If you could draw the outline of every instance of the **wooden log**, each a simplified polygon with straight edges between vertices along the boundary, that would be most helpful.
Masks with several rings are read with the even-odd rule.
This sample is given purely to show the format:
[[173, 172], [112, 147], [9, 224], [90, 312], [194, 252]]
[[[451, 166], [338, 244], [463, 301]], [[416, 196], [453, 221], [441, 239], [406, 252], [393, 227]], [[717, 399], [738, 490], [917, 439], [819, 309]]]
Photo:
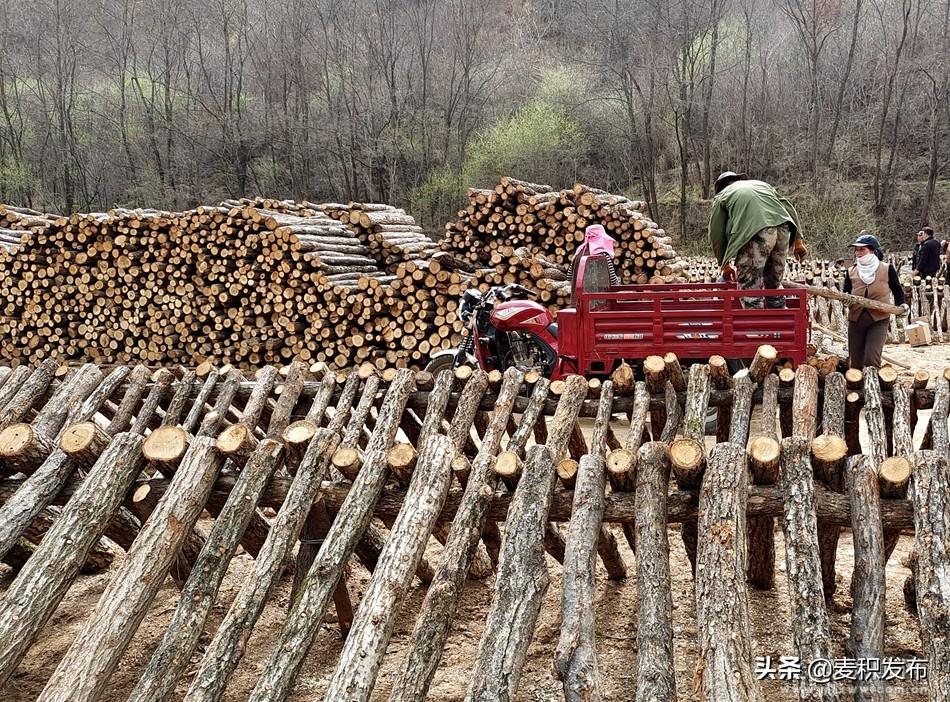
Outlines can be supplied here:
[[192, 438], [181, 427], [165, 425], [158, 428], [151, 432], [143, 444], [143, 456], [165, 476], [170, 477], [174, 474], [189, 448]]
[[[726, 359], [719, 355], [713, 355], [709, 360], [708, 365], [710, 382], [713, 388], [723, 391], [732, 389], [733, 383], [727, 364]], [[717, 427], [716, 432], [717, 442], [721, 443], [729, 440], [732, 411], [732, 407], [727, 404], [718, 408], [717, 413]]]
[[0, 410], [0, 430], [23, 419], [34, 405], [43, 395], [52, 382], [54, 374], [59, 365], [55, 359], [47, 359], [34, 369]]
[[[181, 426], [186, 431], [193, 433], [199, 426], [202, 418], [206, 411], [206, 403], [210, 401], [212, 393], [219, 385], [220, 373], [216, 370], [211, 370], [207, 374], [190, 410]], [[202, 377], [200, 373], [196, 373], [200, 379]]]
[[113, 436], [127, 429], [134, 412], [143, 395], [149, 374], [147, 368], [141, 365], [135, 367], [128, 376], [128, 382], [122, 399], [112, 419], [106, 429], [106, 433]]
[[36, 551], [0, 599], [0, 683], [5, 683], [65, 594], [93, 546], [103, 534], [144, 462], [141, 455], [141, 437], [130, 434], [119, 434], [95, 464]]
[[561, 607], [562, 621], [560, 636], [555, 653], [554, 666], [556, 675], [562, 682], [566, 701], [600, 699], [599, 682], [594, 625], [595, 578], [597, 554], [604, 504], [604, 491], [606, 483], [606, 469], [604, 459], [596, 452], [581, 458], [574, 494], [572, 517], [566, 541]]
[[950, 700], [950, 609], [947, 596], [950, 586], [947, 581], [948, 545], [947, 535], [950, 531], [950, 501], [946, 487], [950, 482], [950, 463], [946, 457], [935, 451], [918, 451], [913, 458], [915, 483], [913, 494], [915, 520], [916, 570], [916, 593], [922, 640], [928, 664], [927, 677], [931, 700]]
[[639, 465], [635, 504], [637, 514], [636, 533], [638, 610], [637, 645], [638, 656], [636, 694], [636, 702], [673, 702], [676, 698], [673, 652], [672, 598], [667, 525], [667, 486], [669, 482], [670, 467], [667, 445], [653, 441], [639, 448]]
[[747, 371], [744, 369], [737, 372], [733, 380], [735, 389], [734, 402], [730, 412], [729, 432], [720, 437], [717, 429], [717, 441], [722, 442], [727, 440], [743, 447], [748, 441], [752, 407], [752, 398], [754, 387]]
[[440, 435], [431, 435], [425, 444], [419, 464], [406, 496], [406, 506], [395, 522], [363, 599], [328, 686], [327, 697], [333, 699], [368, 700], [376, 681], [384, 653], [395, 624], [399, 601], [406, 593], [448, 490], [451, 476], [450, 467], [455, 452], [450, 438]]
[[251, 696], [251, 700], [285, 700], [305, 656], [321, 626], [330, 595], [334, 591], [343, 571], [343, 567], [372, 518], [375, 505], [383, 490], [386, 473], [386, 453], [396, 434], [413, 385], [413, 374], [405, 369], [398, 371], [383, 400], [372, 437], [366, 448], [365, 459], [348, 495], [335, 511], [337, 515], [290, 611], [275, 648]]
[[166, 369], [160, 369], [140, 409], [136, 413], [130, 432], [144, 435], [163, 398], [166, 394], [175, 376]]
[[666, 406], [667, 420], [659, 439], [662, 443], [671, 444], [676, 438], [682, 418], [683, 409], [679, 402], [677, 394], [672, 384], [668, 382], [666, 388]]
[[[39, 698], [46, 700], [94, 700], [98, 699], [174, 561], [176, 554], [201, 513], [223, 460], [214, 448], [213, 440], [205, 438], [195, 442], [194, 447], [183, 462], [150, 520], [145, 524], [127, 556], [101, 596], [96, 608], [48, 681]], [[70, 678], [74, 671], [79, 678]]]
[[758, 685], [752, 669], [752, 654], [746, 584], [746, 516], [747, 482], [743, 447], [726, 443], [718, 445], [711, 450], [708, 470], [700, 492], [700, 531], [705, 537], [698, 542], [696, 577], [696, 617], [699, 630], [700, 661], [693, 689], [702, 690], [704, 699], [760, 700]]
[[[823, 433], [812, 441], [812, 463], [816, 478], [829, 489], [840, 492], [844, 490], [844, 460], [848, 453], [847, 441], [844, 437], [846, 432], [846, 379], [841, 373], [832, 373], [825, 377], [825, 389], [822, 410], [823, 414], [822, 423]], [[830, 602], [837, 590], [836, 557], [840, 530], [840, 526], [819, 518], [817, 527], [824, 596]]]
[[529, 449], [524, 477], [515, 493], [508, 516], [492, 604], [488, 615], [484, 634], [479, 644], [465, 699], [469, 701], [484, 699], [512, 699], [517, 692], [521, 670], [550, 579], [543, 549], [543, 537], [554, 486], [554, 456], [548, 447], [537, 446]]
[[[643, 371], [645, 379], [645, 387], [649, 394], [658, 394], [664, 391], [667, 380], [665, 362], [661, 356], [648, 356], [643, 363]], [[650, 417], [651, 432], [656, 438], [666, 423], [665, 407], [651, 408]]]
[[292, 413], [300, 398], [308, 366], [299, 361], [294, 361], [290, 365], [288, 374], [282, 386], [282, 390], [272, 411], [266, 434], [270, 438], [278, 438], [290, 422]]
[[852, 295], [833, 288], [812, 285], [786, 280], [782, 282], [786, 287], [804, 289], [810, 294], [832, 300], [836, 300], [847, 306], [883, 312], [892, 315], [898, 316], [903, 314], [901, 307], [863, 297]]
[[[774, 520], [770, 517], [749, 517], [747, 521], [748, 543], [748, 567], [747, 578], [750, 585], [756, 589], [769, 590], [774, 587], [774, 569], [775, 559], [774, 536]], [[781, 448], [777, 439], [772, 436], [757, 436], [750, 441], [747, 450], [748, 463], [753, 485], [774, 485], [780, 476], [780, 462]]]
[[3, 410], [9, 402], [17, 393], [23, 384], [31, 374], [29, 367], [25, 365], [19, 365], [10, 372], [0, 389], [0, 410]]
[[[852, 508], [852, 525], [854, 548], [853, 602], [850, 634], [846, 647], [849, 656], [856, 658], [882, 658], [884, 649], [885, 602], [885, 576], [882, 526], [880, 518], [880, 500], [876, 476], [865, 455], [849, 458], [847, 470], [848, 484]], [[884, 699], [884, 679], [855, 680], [856, 699]]]
[[778, 409], [778, 400], [779, 382], [778, 377], [773, 374], [768, 374], [762, 383], [763, 392], [762, 397], [761, 416], [762, 435], [778, 439], [779, 437], [777, 429]]
[[814, 367], [804, 364], [799, 366], [795, 374], [794, 396], [792, 406], [792, 436], [798, 436], [809, 440], [813, 439], [816, 433], [818, 412], [818, 372]]
[[[494, 486], [494, 479], [490, 469], [492, 458], [500, 444], [514, 401], [522, 386], [523, 376], [517, 369], [511, 368], [506, 371], [498, 398], [497, 408], [485, 433], [479, 453], [472, 465], [465, 491], [446, 540], [444, 555], [432, 584], [425, 596], [408, 645], [408, 654], [400, 667], [389, 702], [424, 701], [447, 640], [468, 572], [478, 546], [478, 539]], [[547, 383], [545, 379], [541, 392], [536, 385], [532, 398], [533, 405], [539, 409], [546, 397]]]
[[[784, 531], [789, 595], [791, 600], [794, 655], [810, 661], [829, 657], [829, 629], [823, 591], [817, 533], [817, 520], [812, 467], [809, 460], [811, 441], [802, 435], [782, 439], [782, 486], [787, 498], [782, 522]], [[822, 700], [837, 700], [836, 687], [815, 682], [804, 676], [799, 682], [799, 695], [801, 699]]]
[[283, 445], [270, 439], [260, 443], [237, 478], [182, 591], [178, 605], [162, 640], [154, 652], [129, 699], [138, 702], [162, 702], [170, 695], [189, 664], [227, 568], [269, 478], [279, 466], [283, 455]]
[[186, 700], [217, 700], [223, 695], [228, 679], [243, 655], [247, 638], [245, 633], [253, 628], [267, 600], [272, 593], [315, 498], [319, 493], [321, 481], [327, 472], [332, 454], [339, 440], [339, 435], [321, 428], [311, 442], [294, 478], [285, 500], [251, 569], [247, 574], [238, 593], [224, 617], [206, 651], [199, 668], [185, 696]]
[[749, 376], [752, 381], [757, 384], [762, 384], [766, 377], [771, 371], [777, 359], [777, 352], [773, 346], [767, 344], [759, 347], [749, 368]]
[[[684, 438], [675, 440], [670, 447], [671, 463], [677, 484], [684, 489], [695, 488], [700, 485], [706, 466], [706, 458], [704, 442], [706, 413], [709, 391], [708, 366], [697, 364], [690, 367], [686, 406], [684, 414], [683, 429]], [[681, 536], [694, 575], [696, 570], [697, 521], [686, 521], [681, 526]]]

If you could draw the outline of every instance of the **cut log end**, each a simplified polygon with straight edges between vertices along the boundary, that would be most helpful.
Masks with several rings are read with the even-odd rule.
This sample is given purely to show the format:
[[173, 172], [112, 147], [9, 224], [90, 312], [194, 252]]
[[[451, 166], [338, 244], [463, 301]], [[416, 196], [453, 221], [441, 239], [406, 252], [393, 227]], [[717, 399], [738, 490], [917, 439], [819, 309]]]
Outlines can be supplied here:
[[318, 428], [312, 421], [306, 420], [300, 420], [292, 423], [284, 429], [281, 436], [284, 442], [289, 446], [307, 446], [316, 433]]
[[749, 460], [750, 471], [756, 484], [767, 485], [773, 484], [778, 480], [781, 452], [781, 446], [778, 440], [770, 436], [757, 436], [750, 440], [747, 451]]
[[520, 475], [523, 468], [522, 462], [518, 455], [513, 452], [506, 451], [499, 454], [494, 463], [494, 472], [503, 480], [507, 483], [516, 481]]
[[908, 459], [902, 456], [886, 458], [880, 465], [878, 471], [878, 479], [881, 496], [887, 498], [900, 498], [905, 495], [912, 468]]
[[143, 454], [147, 460], [152, 462], [167, 463], [178, 461], [184, 456], [189, 444], [189, 435], [182, 428], [173, 426], [163, 426], [154, 430], [143, 443]]
[[339, 448], [333, 455], [331, 461], [333, 466], [346, 477], [351, 480], [355, 480], [361, 464], [361, 458], [358, 449], [354, 448]]
[[418, 453], [414, 446], [408, 443], [399, 443], [389, 449], [387, 453], [387, 462], [390, 469], [401, 484], [408, 484], [417, 461]]
[[606, 461], [606, 467], [612, 483], [615, 484], [626, 482], [628, 478], [636, 468], [637, 460], [637, 452], [631, 449], [620, 448], [612, 451], [608, 454]]
[[814, 459], [826, 463], [830, 463], [843, 460], [847, 455], [847, 443], [844, 438], [836, 435], [823, 434], [818, 436], [813, 440], [811, 449]]
[[556, 470], [558, 477], [563, 485], [571, 490], [575, 484], [579, 465], [577, 461], [572, 459], [562, 459], [556, 466]]
[[0, 457], [7, 458], [15, 457], [19, 455], [29, 447], [37, 442], [38, 438], [34, 429], [30, 424], [22, 423], [18, 423], [7, 427], [0, 432]]
[[229, 427], [222, 432], [218, 437], [216, 441], [216, 447], [223, 454], [228, 455], [237, 452], [250, 441], [253, 440], [252, 432], [248, 427], [242, 424], [237, 424]]
[[672, 467], [678, 483], [682, 489], [693, 489], [700, 485], [706, 462], [705, 449], [702, 443], [694, 439], [682, 438], [674, 441], [670, 447], [670, 455]]

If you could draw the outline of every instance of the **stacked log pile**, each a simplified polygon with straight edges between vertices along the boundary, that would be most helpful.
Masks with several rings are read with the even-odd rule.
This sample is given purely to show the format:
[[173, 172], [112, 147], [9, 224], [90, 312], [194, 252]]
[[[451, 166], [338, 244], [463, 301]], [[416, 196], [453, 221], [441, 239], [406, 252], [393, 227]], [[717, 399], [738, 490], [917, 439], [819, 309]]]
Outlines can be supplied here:
[[378, 367], [424, 365], [433, 351], [458, 342], [457, 299], [472, 278], [470, 273], [445, 269], [438, 260], [415, 259], [421, 248], [394, 265], [378, 261], [369, 242], [314, 206], [266, 201], [267, 209], [236, 202], [178, 213], [149, 210], [114, 210], [37, 223], [16, 252], [0, 252], [0, 350], [7, 359], [43, 358], [55, 353], [67, 360], [83, 358], [104, 363], [138, 361], [198, 364], [210, 357], [244, 367], [289, 360], [323, 361], [342, 368], [370, 360]]
[[512, 255], [516, 249], [525, 248], [535, 257], [541, 256], [565, 270], [578, 246], [583, 242], [585, 229], [590, 224], [601, 224], [617, 242], [615, 261], [618, 274], [627, 283], [667, 283], [679, 279], [682, 270], [671, 240], [659, 226], [644, 214], [646, 204], [579, 184], [569, 190], [555, 191], [548, 186], [503, 177], [494, 190], [472, 189], [468, 193], [470, 203], [466, 209], [459, 211], [457, 220], [446, 224], [446, 232], [442, 242], [443, 249], [466, 257], [474, 263], [494, 267]]
[[44, 213], [28, 208], [0, 204], [0, 250], [14, 251], [22, 243], [22, 239], [32, 234], [40, 234], [62, 223], [64, 219], [56, 215]]

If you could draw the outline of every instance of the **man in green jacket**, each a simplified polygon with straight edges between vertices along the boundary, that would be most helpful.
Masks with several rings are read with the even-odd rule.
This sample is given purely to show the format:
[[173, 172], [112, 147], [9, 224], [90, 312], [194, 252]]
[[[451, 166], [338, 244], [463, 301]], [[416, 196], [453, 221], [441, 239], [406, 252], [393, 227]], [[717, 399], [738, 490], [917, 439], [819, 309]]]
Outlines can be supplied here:
[[[797, 259], [802, 260], [807, 253], [801, 233], [797, 212], [791, 202], [766, 182], [746, 178], [745, 174], [726, 171], [718, 177], [715, 184], [716, 193], [709, 223], [709, 240], [722, 270], [724, 280], [737, 280], [740, 289], [779, 289], [784, 276], [786, 257], [790, 246]], [[785, 298], [781, 296], [764, 298], [743, 298], [743, 306], [747, 308], [780, 308], [785, 306]]]

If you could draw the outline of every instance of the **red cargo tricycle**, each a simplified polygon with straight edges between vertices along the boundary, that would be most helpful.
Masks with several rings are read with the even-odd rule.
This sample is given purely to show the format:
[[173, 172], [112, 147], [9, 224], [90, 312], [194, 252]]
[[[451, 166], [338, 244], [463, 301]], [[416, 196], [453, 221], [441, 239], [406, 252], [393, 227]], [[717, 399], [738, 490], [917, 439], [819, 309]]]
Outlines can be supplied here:
[[[680, 360], [705, 360], [714, 354], [730, 359], [751, 359], [760, 345], [772, 344], [781, 359], [789, 359], [795, 366], [805, 361], [809, 322], [806, 291], [797, 289], [771, 290], [739, 290], [735, 283], [592, 286], [588, 269], [589, 257], [578, 258], [571, 306], [559, 311], [556, 324], [546, 307], [530, 299], [538, 294], [517, 284], [494, 287], [483, 295], [477, 288], [464, 292], [459, 310], [466, 329], [461, 347], [437, 353], [426, 369], [432, 372], [467, 364], [487, 371], [515, 366], [524, 371], [535, 369], [554, 381], [571, 373], [591, 377], [606, 377], [624, 360], [629, 361], [674, 352]], [[785, 308], [744, 309], [741, 298], [785, 296]]]

